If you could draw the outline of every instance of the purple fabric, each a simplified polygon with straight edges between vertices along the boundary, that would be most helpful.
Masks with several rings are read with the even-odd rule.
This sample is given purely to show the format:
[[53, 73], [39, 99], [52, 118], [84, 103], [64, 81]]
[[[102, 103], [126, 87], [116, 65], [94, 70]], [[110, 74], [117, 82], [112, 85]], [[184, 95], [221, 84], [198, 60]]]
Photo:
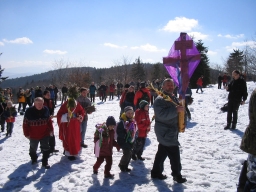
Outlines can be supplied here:
[[[175, 50], [175, 42], [169, 52], [168, 56], [163, 58], [164, 62], [163, 63], [166, 69], [170, 75], [173, 79], [175, 84], [179, 87], [179, 95], [180, 93], [184, 99], [185, 94], [188, 84], [189, 84], [189, 80], [194, 72], [200, 61], [200, 54], [197, 49], [194, 43], [193, 42], [192, 49], [186, 49], [186, 55], [188, 62], [188, 69], [187, 74], [189, 79], [187, 79], [181, 78], [186, 76], [186, 74], [181, 74], [180, 61], [181, 54], [180, 50]], [[191, 40], [192, 40], [186, 33], [186, 41]], [[181, 37], [180, 37], [175, 41], [181, 41]], [[170, 60], [168, 62], [166, 61], [168, 58], [172, 58], [170, 62]], [[188, 82], [183, 82], [185, 81], [183, 80], [188, 81]]]

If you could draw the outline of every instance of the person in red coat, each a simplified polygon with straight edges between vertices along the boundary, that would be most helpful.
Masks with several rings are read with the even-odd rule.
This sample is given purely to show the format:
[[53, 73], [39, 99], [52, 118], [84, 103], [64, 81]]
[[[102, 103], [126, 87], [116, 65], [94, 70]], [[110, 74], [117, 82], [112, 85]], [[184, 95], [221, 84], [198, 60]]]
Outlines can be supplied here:
[[136, 108], [137, 110], [139, 107], [139, 102], [142, 100], [146, 100], [149, 104], [150, 102], [151, 95], [150, 92], [146, 87], [146, 83], [145, 82], [141, 82], [140, 84], [140, 88], [136, 93], [134, 99], [134, 105]]
[[23, 125], [23, 130], [25, 137], [29, 139], [30, 141], [30, 145], [29, 154], [31, 158], [32, 162], [32, 164], [36, 164], [37, 163], [37, 159], [38, 157], [36, 152], [38, 147], [39, 141], [40, 143], [43, 154], [42, 161], [42, 166], [49, 170], [50, 166], [48, 164], [48, 160], [50, 152], [49, 140], [49, 136], [54, 134], [53, 133], [53, 127], [48, 108], [43, 105], [44, 101], [45, 100], [41, 97], [37, 97], [34, 101], [34, 106], [31, 107], [27, 109], [24, 116]]
[[[70, 160], [75, 160], [78, 155], [80, 154], [81, 150], [81, 140], [80, 125], [82, 121], [85, 114], [85, 112], [82, 106], [75, 100], [78, 95], [78, 91], [75, 87], [71, 87], [69, 90], [68, 95], [69, 97], [67, 101], [63, 103], [59, 110], [57, 114], [57, 120], [59, 128], [59, 136], [60, 140], [62, 140], [64, 151], [64, 155], [68, 156], [69, 161]], [[74, 92], [76, 93], [72, 93], [72, 91]]]
[[202, 94], [203, 90], [202, 91], [203, 82], [203, 74], [197, 81], [197, 89], [196, 93], [198, 93], [198, 89], [200, 89]]
[[109, 89], [109, 100], [113, 100], [115, 90], [115, 86], [114, 82], [110, 84]]
[[135, 112], [135, 120], [137, 124], [138, 130], [138, 136], [136, 139], [135, 146], [133, 150], [132, 157], [133, 160], [137, 160], [138, 159], [143, 161], [146, 159], [142, 158], [143, 149], [144, 149], [147, 134], [150, 130], [150, 124], [149, 111], [148, 113], [149, 108], [149, 104], [147, 101], [143, 100], [139, 102], [139, 110], [138, 108]]
[[105, 171], [104, 169], [105, 178], [112, 178], [115, 176], [114, 175], [110, 173], [110, 172], [112, 165], [112, 150], [114, 145], [117, 149], [119, 152], [120, 148], [114, 138], [115, 131], [114, 130], [115, 125], [116, 127], [116, 122], [113, 116], [109, 116], [107, 119], [106, 123], [96, 125], [96, 131], [94, 135], [95, 151], [95, 155], [97, 158], [97, 160], [93, 167], [93, 172], [94, 174], [98, 174], [98, 169], [102, 163], [106, 160]]

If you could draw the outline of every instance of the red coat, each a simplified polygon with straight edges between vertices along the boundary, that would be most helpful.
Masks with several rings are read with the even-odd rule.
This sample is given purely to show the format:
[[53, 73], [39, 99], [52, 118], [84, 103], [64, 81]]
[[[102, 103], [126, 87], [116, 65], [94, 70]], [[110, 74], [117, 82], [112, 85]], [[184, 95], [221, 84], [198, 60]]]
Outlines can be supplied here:
[[53, 128], [52, 121], [50, 117], [49, 110], [45, 107], [41, 110], [37, 110], [34, 106], [29, 108], [28, 108], [25, 113], [23, 123], [23, 131], [25, 136], [30, 138], [33, 139], [39, 140], [45, 137], [50, 135], [51, 132], [53, 132]]
[[[146, 88], [142, 88], [136, 92], [134, 99], [134, 106], [137, 106], [137, 103], [140, 98], [142, 98], [143, 94], [143, 92], [147, 93], [148, 97], [148, 98], [152, 98], [151, 97], [150, 91]], [[146, 101], [149, 103], [150, 103], [150, 100]], [[143, 91], [140, 91], [141, 90]]]
[[[80, 150], [81, 150], [81, 140], [80, 125], [80, 121], [76, 118], [71, 118], [69, 123], [65, 122], [61, 122], [61, 118], [63, 114], [68, 113], [67, 104], [68, 101], [66, 101], [60, 108], [57, 114], [57, 120], [59, 128], [59, 137], [61, 141], [62, 139], [64, 149], [70, 153], [70, 155], [75, 156], [73, 155], [78, 155]], [[85, 112], [81, 105], [77, 102], [77, 105], [75, 109], [76, 110], [72, 109], [70, 110], [77, 116], [82, 115], [80, 116], [84, 117]]]
[[202, 87], [203, 83], [203, 78], [201, 76], [197, 81], [197, 85], [198, 85]]
[[[112, 153], [113, 146], [115, 146], [119, 152], [120, 148], [116, 141], [114, 139], [114, 134], [115, 134], [114, 130], [109, 130], [109, 137], [103, 137], [102, 144], [100, 150], [99, 156], [112, 156], [113, 151]], [[96, 134], [94, 138], [94, 143], [96, 143], [99, 139], [99, 138]]]
[[110, 92], [114, 92], [115, 90], [115, 85], [114, 84], [110, 84], [109, 89]]
[[135, 112], [135, 119], [138, 129], [138, 137], [142, 137], [143, 138], [147, 137], [147, 129], [150, 125], [150, 120], [148, 111], [146, 111], [142, 109], [137, 109]]

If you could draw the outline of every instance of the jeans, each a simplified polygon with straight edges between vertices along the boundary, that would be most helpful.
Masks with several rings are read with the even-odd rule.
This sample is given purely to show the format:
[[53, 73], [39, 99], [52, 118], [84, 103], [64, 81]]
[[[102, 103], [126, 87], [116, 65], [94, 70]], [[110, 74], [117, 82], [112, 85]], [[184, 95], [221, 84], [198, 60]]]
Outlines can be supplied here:
[[203, 86], [197, 85], [197, 91], [196, 91], [197, 93], [200, 88], [201, 92], [203, 92], [202, 87]]
[[123, 155], [120, 161], [120, 165], [127, 166], [128, 166], [129, 163], [131, 159], [132, 153], [131, 149], [122, 149], [123, 153]]
[[178, 177], [181, 176], [181, 169], [182, 169], [180, 161], [180, 155], [179, 146], [166, 146], [159, 144], [158, 146], [158, 150], [156, 154], [153, 166], [151, 173], [158, 175], [161, 175], [164, 169], [164, 162], [167, 156], [169, 157], [172, 173], [171, 175], [174, 177]]
[[95, 101], [95, 94], [90, 94], [90, 99], [91, 103], [94, 103]]
[[85, 135], [87, 127], [87, 121], [82, 121], [80, 125], [81, 139], [81, 144], [84, 144]]
[[[227, 124], [231, 124], [231, 122], [234, 124], [238, 123], [237, 122], [238, 115], [238, 111], [240, 104], [240, 102], [233, 101], [229, 101], [228, 104], [227, 119]], [[233, 115], [233, 119], [232, 121], [232, 117]]]
[[14, 123], [15, 122], [7, 122], [7, 134], [10, 134], [11, 135], [13, 131]]

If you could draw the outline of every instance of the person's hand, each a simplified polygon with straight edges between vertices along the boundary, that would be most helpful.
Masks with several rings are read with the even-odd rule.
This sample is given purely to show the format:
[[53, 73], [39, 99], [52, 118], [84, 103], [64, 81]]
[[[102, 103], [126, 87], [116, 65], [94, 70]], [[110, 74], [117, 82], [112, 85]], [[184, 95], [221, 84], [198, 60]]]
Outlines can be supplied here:
[[184, 112], [184, 107], [179, 105], [176, 107], [177, 111], [178, 112]]
[[245, 101], [243, 101], [242, 100], [241, 105], [245, 104]]
[[81, 122], [83, 121], [83, 117], [80, 115], [76, 118]]

